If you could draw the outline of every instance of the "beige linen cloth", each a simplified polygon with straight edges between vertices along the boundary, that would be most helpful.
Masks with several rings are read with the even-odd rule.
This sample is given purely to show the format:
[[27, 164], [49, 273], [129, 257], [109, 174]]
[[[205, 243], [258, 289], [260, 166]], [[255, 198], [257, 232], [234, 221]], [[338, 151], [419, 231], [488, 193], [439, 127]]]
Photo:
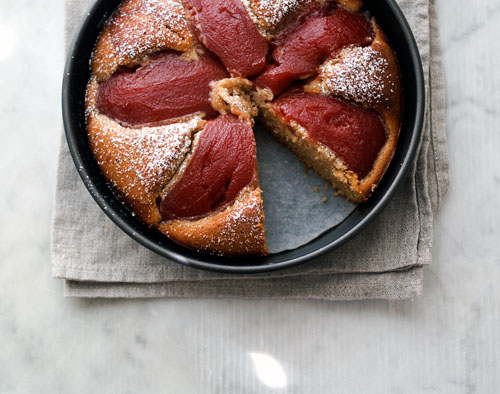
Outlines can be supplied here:
[[[127, 236], [107, 218], [89, 195], [76, 171], [63, 137], [60, 150], [52, 236], [53, 277], [65, 279], [65, 295], [75, 297], [184, 297], [189, 298], [222, 297], [253, 297], [318, 299], [329, 300], [384, 299], [393, 300], [410, 298], [423, 294], [423, 268], [431, 263], [431, 250], [433, 235], [433, 216], [441, 204], [448, 185], [448, 161], [444, 117], [445, 105], [443, 76], [439, 49], [437, 24], [434, 0], [398, 0], [413, 30], [421, 52], [427, 87], [427, 110], [425, 128], [418, 157], [411, 172], [387, 207], [364, 231], [342, 247], [313, 261], [291, 269], [256, 275], [233, 275], [208, 272], [186, 267], [167, 260], [146, 249]], [[83, 16], [90, 0], [66, 0], [66, 37], [69, 42], [76, 25]]]

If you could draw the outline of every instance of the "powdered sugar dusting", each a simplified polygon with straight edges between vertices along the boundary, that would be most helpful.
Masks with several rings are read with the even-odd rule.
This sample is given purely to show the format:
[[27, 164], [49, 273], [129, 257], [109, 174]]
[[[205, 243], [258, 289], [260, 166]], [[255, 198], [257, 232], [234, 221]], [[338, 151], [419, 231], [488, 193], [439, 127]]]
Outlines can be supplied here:
[[144, 127], [136, 129], [123, 127], [103, 115], [98, 115], [99, 126], [90, 130], [90, 138], [94, 147], [94, 152], [98, 162], [106, 176], [111, 179], [117, 188], [126, 195], [138, 192], [150, 192], [161, 183], [173, 176], [175, 172], [190, 149], [191, 137], [199, 122], [198, 117], [188, 122], [156, 127]]
[[[125, 65], [153, 51], [168, 48], [176, 50], [186, 49], [192, 39], [184, 9], [181, 0], [135, 0], [125, 2], [115, 13], [109, 22], [108, 31], [109, 35], [104, 34], [104, 38], [110, 40], [113, 50], [105, 50], [97, 53], [95, 73], [107, 73], [112, 72], [120, 65]], [[103, 42], [104, 48], [107, 46]]]
[[115, 39], [115, 47], [120, 58], [132, 58], [141, 53], [146, 52], [160, 43], [169, 40], [177, 41], [179, 39], [175, 36], [174, 32], [187, 28], [183, 12], [182, 4], [176, 0], [143, 0], [140, 7], [141, 15], [138, 21], [137, 16], [132, 14], [135, 10], [122, 9], [118, 11], [117, 19], [121, 22], [118, 24], [120, 31], [118, 35], [119, 39]]
[[311, 0], [254, 0], [253, 9], [261, 24], [263, 29], [275, 29], [283, 19], [291, 13], [295, 11], [301, 6], [307, 3], [311, 2]]
[[[244, 203], [237, 201], [229, 210], [229, 214], [226, 219], [225, 224], [219, 231], [216, 237], [212, 237], [207, 241], [213, 244], [213, 248], [216, 249], [218, 245], [223, 245], [238, 240], [238, 244], [239, 248], [249, 253], [255, 251], [255, 241], [263, 238], [263, 230], [261, 226], [261, 200], [255, 194], [249, 199], [244, 200]], [[242, 238], [242, 231], [246, 232]]]
[[372, 47], [352, 47], [344, 49], [340, 52], [337, 58], [329, 60], [320, 67], [321, 89], [323, 94], [329, 94], [334, 93], [359, 102], [370, 104], [375, 104], [386, 103], [389, 99], [387, 92], [393, 93], [395, 86], [394, 77], [389, 70], [389, 64], [379, 51], [374, 50]]

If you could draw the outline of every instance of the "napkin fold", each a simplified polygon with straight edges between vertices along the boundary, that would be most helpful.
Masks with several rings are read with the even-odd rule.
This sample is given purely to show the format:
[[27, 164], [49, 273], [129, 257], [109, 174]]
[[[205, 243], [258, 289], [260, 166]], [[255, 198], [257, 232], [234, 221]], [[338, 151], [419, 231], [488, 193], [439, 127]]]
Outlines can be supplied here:
[[[448, 155], [446, 142], [444, 80], [439, 45], [435, 0], [398, 0], [399, 4], [408, 19], [418, 44], [424, 69], [427, 95], [427, 108], [425, 126], [418, 156], [410, 173], [386, 208], [365, 230], [343, 246], [313, 261], [287, 270], [255, 275], [229, 275], [198, 270], [177, 264], [155, 254], [131, 239], [112, 223], [95, 203], [79, 178], [63, 135], [60, 147], [52, 229], [52, 267], [53, 277], [65, 279], [65, 295], [75, 297], [116, 297], [125, 298], [148, 297], [192, 298], [217, 297], [242, 297], [295, 298], [333, 300], [378, 299], [394, 300], [412, 298], [423, 293], [423, 268], [430, 264], [433, 233], [433, 216], [440, 207], [448, 186]], [[66, 42], [69, 42], [75, 28], [90, 0], [66, 0]]]

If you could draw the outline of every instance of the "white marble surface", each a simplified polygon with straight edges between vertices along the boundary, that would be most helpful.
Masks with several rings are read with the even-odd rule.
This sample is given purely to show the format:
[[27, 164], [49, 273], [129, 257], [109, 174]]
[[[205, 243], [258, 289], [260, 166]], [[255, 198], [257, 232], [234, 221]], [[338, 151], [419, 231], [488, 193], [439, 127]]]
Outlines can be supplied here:
[[436, 219], [434, 263], [426, 272], [424, 297], [411, 301], [391, 304], [386, 302], [327, 303], [300, 301], [245, 300], [176, 300], [88, 301], [62, 298], [62, 282], [50, 278], [49, 231], [60, 120], [59, 100], [63, 58], [63, 0], [0, 0], [0, 125], [0, 204], [0, 393], [136, 393], [157, 392], [180, 393], [468, 393], [498, 393], [500, 389], [500, 134], [497, 129], [500, 119], [500, 2], [496, 0], [438, 0], [448, 97], [448, 133], [451, 163], [451, 185], [444, 206]]

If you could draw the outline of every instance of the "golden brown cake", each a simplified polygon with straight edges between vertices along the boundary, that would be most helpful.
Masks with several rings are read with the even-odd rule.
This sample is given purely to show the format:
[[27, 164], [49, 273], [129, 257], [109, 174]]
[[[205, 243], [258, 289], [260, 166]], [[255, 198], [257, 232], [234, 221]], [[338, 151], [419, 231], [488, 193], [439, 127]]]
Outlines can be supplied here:
[[379, 27], [363, 12], [360, 0], [125, 0], [105, 24], [95, 48], [91, 63], [92, 75], [86, 97], [88, 139], [101, 170], [123, 200], [138, 217], [176, 242], [195, 249], [225, 255], [266, 254], [264, 215], [258, 177], [255, 140], [252, 131], [255, 117], [259, 117], [273, 134], [353, 202], [365, 201], [381, 179], [394, 153], [401, 120], [401, 85], [396, 58]]
[[188, 53], [193, 51], [193, 37], [185, 14], [185, 10], [181, 0], [125, 0], [104, 26], [95, 49], [92, 61], [92, 71], [99, 81], [106, 80], [121, 66], [133, 66], [145, 61], [147, 55], [162, 50], [169, 49]]

